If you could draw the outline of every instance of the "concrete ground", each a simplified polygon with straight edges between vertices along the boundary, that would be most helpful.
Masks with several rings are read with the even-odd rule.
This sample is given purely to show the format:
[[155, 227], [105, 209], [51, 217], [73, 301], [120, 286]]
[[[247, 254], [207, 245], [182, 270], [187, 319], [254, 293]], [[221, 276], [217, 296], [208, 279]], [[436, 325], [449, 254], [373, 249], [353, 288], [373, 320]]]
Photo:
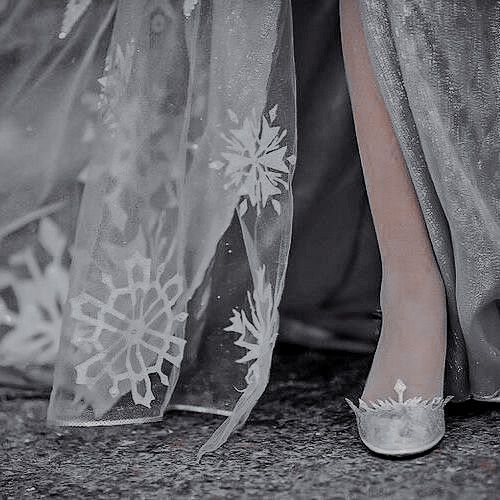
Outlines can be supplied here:
[[121, 427], [53, 430], [45, 426], [46, 398], [41, 395], [3, 391], [0, 403], [0, 498], [210, 498], [214, 499], [231, 498], [328, 498], [351, 499], [375, 498], [414, 499], [500, 499], [500, 405], [469, 403], [449, 406], [447, 435], [439, 447], [426, 456], [405, 460], [388, 460], [370, 454], [358, 440], [354, 419], [343, 400], [344, 396], [359, 396], [369, 364], [369, 357], [321, 352], [306, 352], [302, 349], [281, 346], [276, 354], [270, 386], [244, 429], [235, 434], [221, 450], [204, 458], [200, 465], [195, 462], [195, 453], [221, 420], [217, 417], [179, 412], [168, 414], [164, 423]]

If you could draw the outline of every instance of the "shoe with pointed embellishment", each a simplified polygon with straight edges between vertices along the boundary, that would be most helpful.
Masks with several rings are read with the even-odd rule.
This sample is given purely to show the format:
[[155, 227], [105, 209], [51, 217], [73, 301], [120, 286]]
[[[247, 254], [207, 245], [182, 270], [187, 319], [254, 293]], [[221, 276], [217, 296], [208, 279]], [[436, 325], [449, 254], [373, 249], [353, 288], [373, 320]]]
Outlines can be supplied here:
[[425, 400], [421, 397], [415, 397], [404, 401], [403, 396], [407, 386], [398, 378], [394, 390], [398, 396], [398, 402], [391, 398], [367, 403], [360, 399], [358, 407], [347, 398], [346, 401], [354, 412], [356, 417], [359, 435], [363, 443], [372, 451], [378, 454], [399, 457], [421, 454], [431, 449], [439, 443], [443, 437], [445, 432], [444, 407], [453, 397], [436, 397], [430, 400]]

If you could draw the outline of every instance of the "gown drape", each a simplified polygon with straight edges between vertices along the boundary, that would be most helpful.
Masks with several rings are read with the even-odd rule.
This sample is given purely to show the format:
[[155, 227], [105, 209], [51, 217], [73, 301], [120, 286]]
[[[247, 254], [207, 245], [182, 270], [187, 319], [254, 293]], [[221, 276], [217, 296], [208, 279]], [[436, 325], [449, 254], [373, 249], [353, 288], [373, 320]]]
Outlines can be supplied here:
[[481, 400], [492, 400], [500, 396], [500, 175], [499, 161], [500, 139], [500, 4], [494, 0], [475, 1], [445, 0], [360, 0], [364, 28], [373, 67], [412, 178], [447, 293], [449, 319], [446, 390], [458, 400], [471, 397]]
[[[241, 424], [265, 387], [277, 328], [277, 311], [288, 255], [292, 206], [290, 190], [295, 161], [295, 90], [290, 8], [287, 2], [73, 1], [36, 2], [27, 0], [1, 4], [3, 125], [2, 172], [6, 180], [0, 203], [1, 272], [0, 379], [6, 383], [48, 384], [61, 340], [48, 421], [62, 425], [94, 425], [159, 420], [169, 407], [220, 414], [228, 419], [203, 451], [219, 446], [235, 426]], [[357, 152], [341, 56], [337, 2], [295, 2], [299, 103], [302, 110], [301, 141], [302, 173], [293, 186], [298, 200], [294, 229], [296, 234], [282, 311], [281, 333], [285, 340], [314, 346], [368, 350], [375, 344], [378, 327], [377, 296], [379, 259]], [[309, 64], [318, 51], [325, 56]], [[318, 33], [314, 40], [306, 34], [312, 29]]]
[[[226, 418], [199, 454], [218, 448], [236, 427], [242, 425], [265, 388], [279, 325], [278, 308], [288, 274], [281, 309], [282, 338], [312, 345], [368, 349], [375, 341], [380, 321], [377, 298], [381, 267], [356, 148], [338, 37], [338, 2], [294, 0], [294, 31], [289, 0], [46, 0], [9, 0], [0, 4], [0, 169], [0, 375], [2, 366], [51, 365], [58, 354], [48, 419], [55, 425], [106, 425], [160, 420], [170, 408], [216, 413]], [[496, 178], [498, 77], [496, 70], [498, 9], [493, 2], [464, 6], [456, 2], [361, 0], [365, 30], [374, 67], [416, 188], [446, 287], [450, 320], [447, 390], [458, 398], [494, 398], [499, 388], [497, 317], [498, 273], [498, 182]], [[299, 109], [299, 168], [294, 172], [297, 159], [295, 107]], [[288, 266], [292, 228], [292, 181], [296, 200], [293, 243]], [[294, 53], [297, 57], [298, 92], [296, 97]]]
[[[235, 427], [242, 425], [266, 386], [278, 327], [278, 306], [282, 293], [291, 237], [292, 207], [291, 183], [296, 162], [295, 86], [290, 2], [277, 0], [143, 0], [44, 2], [3, 2], [3, 61], [16, 69], [4, 74], [2, 170], [9, 181], [2, 183], [0, 228], [5, 234], [23, 230], [29, 219], [38, 218], [33, 246], [27, 251], [9, 252], [1, 305], [9, 338], [20, 332], [45, 342], [48, 328], [27, 328], [28, 323], [61, 323], [61, 336], [48, 415], [49, 423], [57, 425], [107, 425], [160, 420], [169, 407], [219, 413], [227, 418], [200, 451], [200, 455], [221, 446]], [[68, 243], [54, 218], [42, 218], [61, 208], [69, 212], [77, 197], [64, 193], [64, 177], [72, 185], [77, 174], [84, 185], [74, 242]], [[61, 278], [68, 258], [72, 266], [66, 283]], [[37, 280], [38, 289], [23, 290], [23, 282]], [[32, 36], [50, 26], [50, 37]]]

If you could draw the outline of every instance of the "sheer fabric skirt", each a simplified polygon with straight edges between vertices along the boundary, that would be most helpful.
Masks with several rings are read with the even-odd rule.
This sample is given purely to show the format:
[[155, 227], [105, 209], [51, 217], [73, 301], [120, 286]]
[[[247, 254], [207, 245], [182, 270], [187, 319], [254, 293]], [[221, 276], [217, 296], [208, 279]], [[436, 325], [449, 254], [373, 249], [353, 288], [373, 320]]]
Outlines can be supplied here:
[[[0, 231], [8, 235], [28, 233], [32, 241], [28, 252], [13, 248], [4, 252], [9, 271], [3, 274], [2, 323], [8, 334], [38, 335], [53, 352], [56, 347], [51, 331], [62, 330], [48, 420], [56, 425], [103, 425], [160, 420], [169, 407], [213, 412], [227, 417], [200, 453], [215, 449], [244, 421], [266, 386], [279, 323], [278, 313], [291, 236], [292, 204], [291, 183], [296, 160], [295, 89], [290, 7], [287, 0], [203, 0], [196, 2], [173, 0], [134, 0], [70, 2], [65, 13], [61, 2], [43, 3], [24, 0], [6, 4], [0, 35], [3, 40], [0, 57], [17, 68], [2, 75], [0, 133], [3, 178], [0, 206]], [[38, 292], [23, 293], [19, 275], [32, 284], [37, 278]], [[28, 332], [27, 323], [38, 320], [45, 325], [43, 332]], [[77, 230], [63, 222], [78, 211]]]

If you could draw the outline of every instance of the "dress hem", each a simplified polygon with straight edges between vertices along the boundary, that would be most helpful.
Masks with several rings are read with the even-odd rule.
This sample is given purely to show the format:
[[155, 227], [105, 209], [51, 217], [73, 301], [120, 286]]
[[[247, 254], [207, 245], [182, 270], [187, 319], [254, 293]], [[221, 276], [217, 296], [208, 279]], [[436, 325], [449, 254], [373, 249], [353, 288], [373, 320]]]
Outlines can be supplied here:
[[[160, 422], [164, 420], [164, 416], [158, 416], [156, 417], [134, 418], [127, 419], [107, 420], [90, 420], [86, 421], [76, 420], [68, 420], [48, 418], [46, 423], [51, 426], [66, 427], [92, 427], [139, 424]], [[217, 416], [228, 417], [233, 413], [231, 411], [192, 405], [178, 404], [174, 404], [167, 407], [167, 412], [172, 411], [186, 411], [205, 414], [209, 414]]]

